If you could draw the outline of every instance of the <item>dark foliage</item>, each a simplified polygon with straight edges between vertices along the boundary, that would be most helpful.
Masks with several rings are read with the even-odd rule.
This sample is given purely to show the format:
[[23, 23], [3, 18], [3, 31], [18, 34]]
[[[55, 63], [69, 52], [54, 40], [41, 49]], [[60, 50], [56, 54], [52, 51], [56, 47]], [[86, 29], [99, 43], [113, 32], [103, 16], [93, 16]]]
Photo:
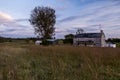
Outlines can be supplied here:
[[72, 34], [67, 34], [69, 35], [65, 35], [65, 39], [73, 39], [74, 35]]
[[7, 42], [11, 42], [12, 40], [13, 39], [9, 38], [0, 37], [0, 43]]
[[84, 33], [84, 30], [80, 28], [80, 29], [77, 30], [76, 34], [79, 34]]
[[74, 35], [73, 34], [69, 34], [64, 36], [65, 37], [64, 44], [73, 44], [73, 39]]
[[43, 40], [42, 43], [42, 45], [47, 45], [45, 46], [50, 45], [50, 42], [46, 40]]
[[65, 39], [64, 42], [64, 44], [73, 44], [73, 39]]
[[30, 20], [30, 22], [33, 26], [35, 30], [35, 34], [40, 38], [44, 39], [48, 39], [52, 38], [53, 35], [54, 37], [55, 28], [54, 27], [56, 20], [55, 10], [49, 7], [41, 7], [37, 6], [39, 7], [35, 7], [31, 14], [30, 18], [29, 22]]
[[120, 39], [118, 38], [110, 38], [105, 41], [108, 42], [116, 43], [120, 42]]

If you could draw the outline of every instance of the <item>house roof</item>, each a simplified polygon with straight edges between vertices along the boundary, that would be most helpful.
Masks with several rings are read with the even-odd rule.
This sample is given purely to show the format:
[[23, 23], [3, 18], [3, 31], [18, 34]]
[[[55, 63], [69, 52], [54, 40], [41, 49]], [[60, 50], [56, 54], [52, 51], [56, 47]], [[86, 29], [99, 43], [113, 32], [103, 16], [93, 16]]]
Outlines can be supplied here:
[[56, 40], [54, 39], [47, 39], [47, 41], [54, 42]]
[[80, 33], [82, 34], [78, 34], [73, 37], [77, 38], [100, 38], [102, 34], [103, 33]]

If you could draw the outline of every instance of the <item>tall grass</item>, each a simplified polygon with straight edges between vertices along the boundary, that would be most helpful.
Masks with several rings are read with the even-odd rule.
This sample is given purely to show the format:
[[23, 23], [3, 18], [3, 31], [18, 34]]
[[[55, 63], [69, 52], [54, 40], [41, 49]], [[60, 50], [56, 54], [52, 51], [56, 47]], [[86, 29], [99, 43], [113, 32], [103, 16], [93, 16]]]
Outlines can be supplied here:
[[84, 47], [64, 46], [45, 46], [25, 45], [13, 45], [9, 44], [11, 45], [0, 45], [0, 80], [120, 80], [120, 48], [112, 49], [114, 48], [104, 48]]

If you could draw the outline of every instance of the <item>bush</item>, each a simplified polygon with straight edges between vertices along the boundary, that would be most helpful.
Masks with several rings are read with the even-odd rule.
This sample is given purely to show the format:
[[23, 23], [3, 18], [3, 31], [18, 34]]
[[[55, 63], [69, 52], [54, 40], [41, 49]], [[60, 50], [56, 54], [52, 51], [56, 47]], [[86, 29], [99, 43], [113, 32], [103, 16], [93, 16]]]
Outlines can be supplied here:
[[49, 41], [45, 40], [44, 40], [42, 41], [42, 45], [47, 45], [45, 46], [50, 45]]
[[73, 39], [65, 39], [64, 42], [64, 44], [73, 44]]
[[120, 47], [120, 42], [115, 44], [118, 46], [116, 47]]

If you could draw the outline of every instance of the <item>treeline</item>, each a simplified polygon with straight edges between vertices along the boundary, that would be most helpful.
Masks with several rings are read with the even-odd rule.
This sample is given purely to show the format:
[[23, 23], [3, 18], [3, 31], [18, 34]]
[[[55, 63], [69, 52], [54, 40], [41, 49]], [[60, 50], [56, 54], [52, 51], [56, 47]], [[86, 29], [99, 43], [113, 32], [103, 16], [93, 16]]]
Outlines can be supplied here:
[[109, 38], [105, 41], [107, 42], [118, 43], [120, 42], [120, 38]]
[[[32, 42], [33, 43], [37, 40], [41, 40], [41, 39], [33, 37], [29, 38], [12, 38], [0, 37], [0, 43], [7, 42], [21, 42], [28, 43]], [[74, 36], [73, 34], [67, 34], [69, 35], [65, 35], [64, 38], [65, 39], [56, 39], [56, 42], [59, 44], [71, 44], [72, 45], [73, 44], [73, 40]], [[116, 43], [120, 43], [120, 38], [109, 38], [105, 41], [107, 42]]]
[[13, 39], [9, 38], [0, 37], [0, 43], [5, 42], [9, 42]]
[[[0, 43], [8, 42], [12, 42], [23, 43], [35, 43], [35, 41], [39, 40], [43, 40], [38, 38], [33, 37], [29, 38], [12, 38], [0, 37]], [[64, 36], [66, 38], [62, 39], [55, 39], [55, 43], [58, 44], [68, 44], [72, 45], [73, 43], [73, 39], [74, 35], [73, 34], [69, 34]]]
[[23, 41], [27, 42], [31, 41], [35, 42], [34, 41], [38, 40], [38, 38], [12, 38], [0, 37], [0, 43], [7, 42], [12, 42], [19, 41]]

